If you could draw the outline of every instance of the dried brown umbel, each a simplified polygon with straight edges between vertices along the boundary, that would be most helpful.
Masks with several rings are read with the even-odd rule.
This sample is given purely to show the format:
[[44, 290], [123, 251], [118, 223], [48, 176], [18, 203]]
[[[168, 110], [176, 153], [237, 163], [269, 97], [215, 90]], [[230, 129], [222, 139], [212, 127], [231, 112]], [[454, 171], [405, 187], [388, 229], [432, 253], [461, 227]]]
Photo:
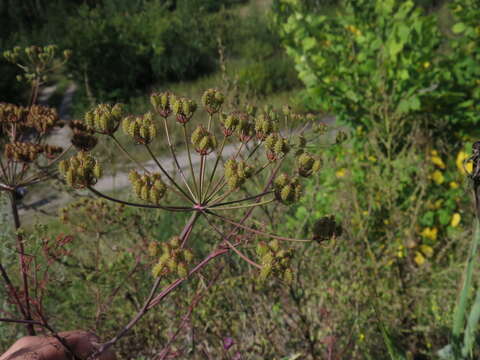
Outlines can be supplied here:
[[37, 132], [41, 134], [45, 134], [56, 126], [60, 126], [60, 122], [58, 114], [56, 110], [45, 106], [37, 105], [33, 105], [28, 109], [28, 113], [25, 125], [26, 124], [29, 127], [34, 128]]
[[35, 161], [38, 157], [44, 151], [44, 147], [40, 145], [32, 143], [26, 142], [16, 142], [10, 143], [5, 145], [5, 149], [4, 152], [7, 159], [12, 161], [29, 163]]

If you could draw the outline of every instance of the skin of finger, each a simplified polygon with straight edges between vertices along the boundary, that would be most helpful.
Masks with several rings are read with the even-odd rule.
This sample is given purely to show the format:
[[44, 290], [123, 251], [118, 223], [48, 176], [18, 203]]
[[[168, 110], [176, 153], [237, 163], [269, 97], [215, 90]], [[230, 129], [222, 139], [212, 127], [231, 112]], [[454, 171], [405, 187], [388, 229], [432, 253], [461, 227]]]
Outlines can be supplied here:
[[[70, 360], [70, 357], [61, 344], [56, 338], [49, 336], [28, 336], [20, 339], [11, 346], [4, 354], [0, 356], [0, 360], [32, 360], [36, 359], [43, 360]], [[95, 334], [85, 331], [77, 330], [58, 333], [58, 335], [63, 338], [70, 347], [76, 354], [80, 358], [85, 359], [100, 346], [99, 339]], [[101, 360], [115, 360], [116, 358], [113, 351], [107, 351], [98, 358]]]

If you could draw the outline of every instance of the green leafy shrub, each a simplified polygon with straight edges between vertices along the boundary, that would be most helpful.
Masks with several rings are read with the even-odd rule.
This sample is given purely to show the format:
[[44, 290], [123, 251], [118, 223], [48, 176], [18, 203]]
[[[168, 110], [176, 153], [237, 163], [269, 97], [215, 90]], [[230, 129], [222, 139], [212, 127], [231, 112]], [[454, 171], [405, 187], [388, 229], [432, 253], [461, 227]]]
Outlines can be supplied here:
[[379, 127], [396, 129], [398, 140], [411, 129], [413, 123], [420, 122], [424, 128], [432, 130], [436, 135], [458, 133], [470, 127], [477, 122], [472, 118], [474, 109], [464, 103], [468, 98], [467, 88], [471, 88], [471, 82], [462, 89], [453, 74], [454, 64], [459, 61], [474, 71], [473, 57], [465, 58], [446, 55], [442, 48], [443, 37], [439, 30], [435, 14], [427, 15], [411, 1], [351, 1], [345, 0], [337, 15], [327, 16], [310, 13], [297, 1], [290, 2], [282, 1], [283, 11], [278, 16], [282, 36], [288, 52], [294, 59], [299, 76], [307, 88], [308, 104], [313, 108], [332, 112], [343, 122], [356, 126], [362, 124], [368, 128]]

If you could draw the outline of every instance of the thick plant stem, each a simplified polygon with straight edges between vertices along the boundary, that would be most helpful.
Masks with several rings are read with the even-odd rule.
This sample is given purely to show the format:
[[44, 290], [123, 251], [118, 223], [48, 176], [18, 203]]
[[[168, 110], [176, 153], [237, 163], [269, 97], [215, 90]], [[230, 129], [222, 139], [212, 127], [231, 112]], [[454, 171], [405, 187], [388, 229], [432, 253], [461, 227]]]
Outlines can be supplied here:
[[[29, 294], [29, 290], [27, 272], [27, 267], [25, 258], [25, 254], [23, 240], [22, 236], [18, 232], [21, 226], [20, 221], [18, 210], [17, 203], [14, 192], [10, 192], [11, 210], [14, 222], [15, 229], [17, 233], [16, 235], [17, 245], [19, 256], [20, 266], [20, 270], [22, 277], [23, 285], [23, 289], [25, 301], [24, 307], [25, 311], [25, 320], [30, 321], [32, 320], [31, 314]], [[26, 325], [27, 329], [29, 335], [34, 336], [35, 332], [33, 325], [30, 323]]]

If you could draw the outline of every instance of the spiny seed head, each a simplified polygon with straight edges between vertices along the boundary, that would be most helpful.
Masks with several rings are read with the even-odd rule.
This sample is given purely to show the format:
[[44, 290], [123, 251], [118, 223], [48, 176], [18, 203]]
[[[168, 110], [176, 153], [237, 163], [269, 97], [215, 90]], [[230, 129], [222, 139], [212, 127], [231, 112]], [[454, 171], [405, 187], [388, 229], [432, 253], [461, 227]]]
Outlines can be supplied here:
[[224, 168], [224, 174], [227, 180], [227, 183], [230, 189], [235, 189], [244, 184], [245, 180], [249, 178], [253, 173], [253, 169], [251, 166], [247, 165], [245, 161], [238, 161], [234, 159], [230, 159], [225, 162]]
[[28, 114], [26, 120], [26, 126], [33, 128], [42, 135], [46, 133], [59, 124], [59, 118], [58, 114], [56, 110], [51, 108], [39, 105], [34, 105], [29, 108]]
[[171, 104], [174, 97], [171, 93], [167, 92], [164, 92], [160, 93], [153, 93], [150, 98], [152, 106], [159, 115], [165, 118], [166, 118], [170, 115], [172, 111], [172, 107]]
[[102, 174], [102, 169], [98, 161], [86, 152], [79, 152], [71, 158], [59, 163], [59, 170], [65, 177], [68, 184], [76, 188], [82, 188], [94, 185], [101, 176]]
[[279, 175], [278, 175], [274, 182], [274, 185], [279, 188], [280, 188], [288, 184], [290, 180], [287, 174], [283, 173]]
[[250, 116], [246, 113], [240, 112], [236, 112], [236, 116], [238, 117], [238, 123], [235, 130], [237, 135], [239, 138], [241, 142], [248, 142], [254, 135], [254, 125], [250, 120]]
[[281, 174], [275, 179], [274, 183], [275, 195], [278, 200], [285, 204], [290, 204], [296, 201], [301, 197], [302, 193], [302, 188], [299, 182], [298, 178], [294, 177], [295, 178], [290, 178], [285, 174]]
[[206, 111], [211, 115], [217, 113], [220, 109], [224, 101], [224, 97], [222, 93], [215, 89], [209, 89], [204, 92], [204, 93], [201, 100], [203, 105], [204, 106]]
[[275, 143], [274, 146], [273, 152], [279, 157], [284, 156], [289, 152], [290, 148], [290, 147], [287, 140], [283, 138], [279, 137]]
[[206, 155], [213, 151], [217, 147], [217, 142], [215, 136], [209, 132], [202, 126], [200, 124], [193, 132], [191, 136], [191, 141], [194, 146], [196, 151], [202, 155]]
[[225, 136], [231, 136], [238, 126], [239, 124], [239, 119], [236, 113], [232, 113], [230, 114], [221, 114], [220, 119], [223, 128], [223, 132]]
[[131, 183], [137, 182], [140, 181], [140, 176], [138, 172], [134, 170], [131, 170], [129, 173], [129, 179]]
[[314, 172], [313, 167], [314, 169], [314, 165], [318, 166], [319, 160], [316, 160], [311, 154], [307, 153], [302, 153], [297, 159], [298, 168], [298, 172], [300, 176], [304, 177], [308, 177], [309, 176]]
[[117, 129], [120, 123], [124, 110], [124, 106], [121, 104], [109, 105], [111, 104], [99, 104], [95, 109], [88, 111], [85, 115], [85, 122], [90, 129], [96, 132], [107, 135], [112, 135]]
[[177, 121], [182, 124], [187, 123], [192, 117], [197, 108], [197, 104], [193, 100], [186, 98], [174, 98], [172, 101], [172, 109], [176, 116]]
[[153, 114], [149, 112], [143, 115], [135, 117], [131, 116], [124, 118], [122, 125], [124, 132], [133, 138], [137, 144], [143, 144], [148, 145], [157, 135], [157, 129], [153, 122]]
[[276, 143], [277, 143], [279, 137], [278, 136], [276, 133], [273, 133], [269, 135], [265, 138], [264, 145], [267, 151], [272, 152], [274, 152], [274, 148]]
[[271, 116], [266, 113], [265, 113], [258, 116], [255, 121], [255, 130], [257, 134], [257, 138], [261, 140], [263, 140], [270, 134], [275, 131], [277, 126], [276, 122]]
[[203, 126], [199, 126], [192, 132], [191, 139], [192, 144], [196, 146], [200, 141], [207, 133], [207, 131]]
[[141, 176], [135, 171], [131, 171], [129, 175], [129, 179], [132, 185], [134, 193], [142, 200], [150, 202], [158, 205], [159, 201], [166, 195], [167, 188], [161, 178], [161, 175], [156, 173], [152, 174], [145, 174]]

